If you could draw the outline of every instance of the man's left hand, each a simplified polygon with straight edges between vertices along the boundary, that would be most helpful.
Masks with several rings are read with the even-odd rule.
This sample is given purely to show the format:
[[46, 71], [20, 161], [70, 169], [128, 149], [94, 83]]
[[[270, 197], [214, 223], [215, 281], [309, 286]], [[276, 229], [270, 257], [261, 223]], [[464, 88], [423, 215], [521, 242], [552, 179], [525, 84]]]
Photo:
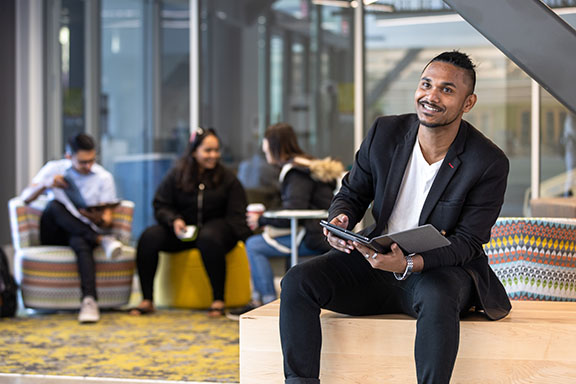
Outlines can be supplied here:
[[247, 212], [246, 215], [246, 221], [249, 228], [254, 231], [255, 230], [259, 227], [259, 219], [262, 214], [260, 213], [251, 212]]
[[357, 242], [352, 242], [357, 251], [361, 253], [373, 268], [391, 272], [402, 273], [405, 271], [407, 262], [403, 252], [396, 243], [392, 244], [390, 253], [379, 253]]

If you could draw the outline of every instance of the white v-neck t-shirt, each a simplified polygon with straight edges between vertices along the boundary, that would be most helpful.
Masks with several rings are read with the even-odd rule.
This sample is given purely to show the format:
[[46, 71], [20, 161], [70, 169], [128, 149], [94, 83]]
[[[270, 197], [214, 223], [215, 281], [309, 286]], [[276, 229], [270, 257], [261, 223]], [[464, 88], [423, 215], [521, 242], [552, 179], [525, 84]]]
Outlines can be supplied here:
[[386, 233], [393, 233], [417, 227], [422, 209], [430, 189], [442, 163], [443, 159], [432, 164], [428, 164], [423, 155], [417, 138], [411, 156], [409, 160], [404, 173], [403, 179], [396, 202], [388, 222]]

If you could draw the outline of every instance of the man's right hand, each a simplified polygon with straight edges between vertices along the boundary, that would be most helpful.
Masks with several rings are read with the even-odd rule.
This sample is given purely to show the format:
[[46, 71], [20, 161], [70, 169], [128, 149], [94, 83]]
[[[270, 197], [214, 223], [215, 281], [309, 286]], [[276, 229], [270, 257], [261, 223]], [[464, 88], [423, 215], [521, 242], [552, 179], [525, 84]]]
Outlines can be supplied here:
[[65, 179], [63, 175], [56, 175], [53, 180], [52, 185], [47, 187], [58, 188], [66, 189], [69, 186]]
[[29, 204], [33, 201], [37, 199], [46, 189], [53, 188], [68, 188], [68, 184], [65, 180], [63, 175], [56, 175], [52, 180], [48, 179], [38, 183], [32, 184], [26, 188], [22, 195], [25, 204]]
[[[355, 248], [352, 242], [348, 240], [342, 239], [338, 237], [324, 227], [323, 232], [327, 239], [328, 243], [334, 248], [342, 252], [351, 253]], [[348, 218], [345, 214], [341, 214], [331, 219], [330, 223], [342, 228], [347, 229], [349, 222]]]
[[96, 210], [78, 209], [79, 212], [84, 216], [88, 218], [91, 222], [100, 227], [104, 226], [103, 225], [102, 211]]

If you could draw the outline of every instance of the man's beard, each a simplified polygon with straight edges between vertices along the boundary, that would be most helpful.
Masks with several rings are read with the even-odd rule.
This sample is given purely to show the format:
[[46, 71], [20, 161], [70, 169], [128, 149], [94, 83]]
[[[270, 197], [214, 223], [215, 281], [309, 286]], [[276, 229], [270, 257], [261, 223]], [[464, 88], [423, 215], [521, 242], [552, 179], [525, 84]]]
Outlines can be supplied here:
[[420, 124], [426, 127], [430, 128], [434, 128], [446, 126], [450, 125], [458, 119], [458, 117], [457, 115], [454, 119], [448, 122], [434, 123], [428, 123], [420, 119], [419, 120]]

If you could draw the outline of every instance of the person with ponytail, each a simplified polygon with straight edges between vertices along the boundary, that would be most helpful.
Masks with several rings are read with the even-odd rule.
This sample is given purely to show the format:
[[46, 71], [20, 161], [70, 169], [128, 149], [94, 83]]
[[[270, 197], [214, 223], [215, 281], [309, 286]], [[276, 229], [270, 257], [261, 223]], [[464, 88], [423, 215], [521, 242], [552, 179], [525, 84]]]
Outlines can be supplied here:
[[[295, 210], [309, 210], [328, 209], [339, 180], [345, 170], [342, 163], [331, 158], [317, 159], [303, 151], [299, 145], [296, 134], [292, 126], [286, 123], [277, 123], [267, 128], [261, 147], [268, 163], [280, 169], [279, 180], [281, 187], [281, 195], [282, 209]], [[269, 218], [257, 213], [247, 212], [247, 225], [252, 229], [263, 228], [263, 233], [250, 237], [245, 244], [250, 264], [253, 287], [253, 301], [243, 308], [231, 310], [227, 316], [232, 319], [237, 319], [240, 315], [261, 305], [271, 302], [277, 298], [277, 294], [274, 283], [274, 276], [269, 259], [274, 258], [289, 258], [291, 250], [290, 220]], [[302, 220], [297, 236], [298, 252], [300, 256], [312, 256], [320, 254], [330, 249], [317, 219]]]

